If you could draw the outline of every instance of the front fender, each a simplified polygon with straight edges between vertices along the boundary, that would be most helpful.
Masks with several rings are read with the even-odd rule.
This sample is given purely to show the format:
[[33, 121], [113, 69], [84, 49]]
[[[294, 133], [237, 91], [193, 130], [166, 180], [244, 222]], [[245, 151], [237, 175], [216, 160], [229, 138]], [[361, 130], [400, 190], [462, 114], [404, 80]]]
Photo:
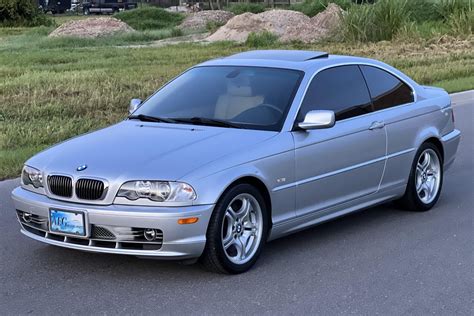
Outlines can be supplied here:
[[[197, 194], [196, 205], [209, 204], [215, 204], [219, 199], [227, 188], [243, 178], [248, 177], [252, 177], [262, 182], [265, 186], [269, 194], [272, 205], [272, 219], [274, 224], [287, 219], [294, 217], [296, 193], [294, 186], [285, 187], [285, 184], [295, 183], [295, 175], [294, 144], [290, 133], [282, 133], [279, 137], [275, 137], [271, 141], [254, 148], [249, 148], [248, 151], [222, 159], [212, 164], [198, 170], [184, 177], [180, 180], [188, 183], [193, 186]], [[243, 159], [247, 159], [247, 162], [240, 163]]]

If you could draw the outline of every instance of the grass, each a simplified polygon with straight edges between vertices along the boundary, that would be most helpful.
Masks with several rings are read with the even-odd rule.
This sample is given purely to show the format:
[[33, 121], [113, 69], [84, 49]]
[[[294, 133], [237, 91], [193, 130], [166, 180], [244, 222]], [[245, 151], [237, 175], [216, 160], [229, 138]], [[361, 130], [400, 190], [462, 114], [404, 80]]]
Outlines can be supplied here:
[[183, 14], [169, 12], [161, 8], [149, 6], [145, 6], [136, 9], [124, 11], [114, 14], [114, 17], [121, 20], [129, 25], [136, 30], [142, 30], [159, 29], [172, 28], [176, 26], [181, 23], [184, 18]]
[[242, 14], [248, 12], [253, 13], [255, 14], [260, 13], [265, 11], [265, 6], [261, 4], [257, 3], [235, 3], [230, 5], [225, 9], [235, 14], [236, 15]]
[[269, 46], [278, 41], [278, 36], [270, 32], [266, 31], [258, 33], [251, 32], [249, 35], [246, 42], [247, 46], [254, 48], [266, 47]]
[[439, 34], [448, 34], [459, 37], [464, 37], [472, 35], [474, 20], [474, 10], [472, 0], [379, 0], [374, 4], [350, 5], [344, 18], [343, 28], [340, 30], [345, 41], [356, 41], [373, 42], [385, 40], [391, 40], [401, 34], [407, 37], [421, 37], [428, 38], [435, 37]]
[[321, 12], [325, 10], [329, 3], [335, 3], [345, 10], [352, 6], [352, 0], [306, 0], [301, 3], [294, 4], [290, 6], [290, 9], [301, 12], [311, 17], [312, 17]]
[[408, 0], [380, 0], [374, 4], [358, 5], [354, 5], [349, 8], [347, 14], [344, 19], [344, 25], [343, 34], [345, 39], [351, 41], [372, 41], [391, 40], [397, 33], [409, 20]]
[[[257, 47], [261, 48], [306, 49], [327, 51], [331, 53], [364, 56], [382, 60], [400, 69], [422, 84], [440, 86], [452, 92], [474, 88], [474, 38], [458, 39], [448, 36], [443, 36], [436, 39], [419, 39], [410, 42], [404, 39], [374, 43], [324, 43], [309, 45], [298, 43], [283, 45], [265, 35], [257, 34], [246, 44], [218, 43], [206, 45], [194, 44], [182, 44], [159, 47], [132, 48], [127, 46], [152, 38], [171, 34], [172, 29], [141, 32], [137, 35], [115, 36], [110, 38], [85, 40], [73, 39], [52, 39], [45, 37], [50, 29], [44, 27], [28, 29], [0, 29], [0, 119], [0, 178], [14, 177], [18, 175], [25, 160], [40, 150], [68, 138], [115, 123], [126, 117], [128, 101], [134, 97], [145, 98], [168, 80], [194, 64], [210, 59]], [[170, 34], [157, 33], [166, 31]]]
[[55, 22], [57, 25], [61, 25], [65, 23], [70, 21], [86, 19], [95, 16], [91, 15], [88, 16], [80, 14], [81, 15], [67, 14], [62, 14], [60, 15], [53, 15], [52, 18]]

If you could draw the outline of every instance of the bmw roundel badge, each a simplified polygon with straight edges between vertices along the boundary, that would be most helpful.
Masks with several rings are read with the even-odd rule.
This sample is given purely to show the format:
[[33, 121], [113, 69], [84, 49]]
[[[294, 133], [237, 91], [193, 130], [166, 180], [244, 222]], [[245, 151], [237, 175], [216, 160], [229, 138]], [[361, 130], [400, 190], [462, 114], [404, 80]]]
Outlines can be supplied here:
[[77, 171], [82, 171], [86, 169], [87, 169], [87, 165], [85, 164], [83, 165], [82, 165], [76, 168]]

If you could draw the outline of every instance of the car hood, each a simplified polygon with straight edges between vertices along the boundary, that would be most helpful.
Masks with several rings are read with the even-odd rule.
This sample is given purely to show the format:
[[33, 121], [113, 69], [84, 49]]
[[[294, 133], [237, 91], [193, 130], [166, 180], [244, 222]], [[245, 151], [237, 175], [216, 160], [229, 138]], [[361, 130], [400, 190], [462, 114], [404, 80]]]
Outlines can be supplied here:
[[[191, 125], [156, 123], [147, 123], [131, 120], [127, 120], [107, 128], [74, 138], [52, 147], [38, 154], [27, 161], [28, 165], [43, 170], [45, 174], [58, 173], [84, 177], [89, 176], [103, 178], [110, 180], [135, 180], [139, 179], [158, 180], [177, 180], [189, 173], [205, 165], [229, 155], [245, 150], [276, 135], [276, 132], [250, 130]], [[88, 167], [82, 171], [77, 171], [78, 167], [84, 165]]]

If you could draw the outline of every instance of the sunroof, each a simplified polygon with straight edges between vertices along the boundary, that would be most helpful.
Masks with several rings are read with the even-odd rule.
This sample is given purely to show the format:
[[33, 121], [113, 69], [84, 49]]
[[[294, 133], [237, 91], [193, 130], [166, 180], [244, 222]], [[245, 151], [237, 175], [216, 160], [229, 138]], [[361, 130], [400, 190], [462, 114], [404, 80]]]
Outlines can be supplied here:
[[226, 58], [235, 59], [264, 59], [271, 60], [294, 61], [296, 62], [301, 61], [306, 61], [319, 58], [324, 58], [328, 57], [328, 53], [324, 52], [314, 51], [290, 50], [254, 50], [240, 53], [232, 55]]

